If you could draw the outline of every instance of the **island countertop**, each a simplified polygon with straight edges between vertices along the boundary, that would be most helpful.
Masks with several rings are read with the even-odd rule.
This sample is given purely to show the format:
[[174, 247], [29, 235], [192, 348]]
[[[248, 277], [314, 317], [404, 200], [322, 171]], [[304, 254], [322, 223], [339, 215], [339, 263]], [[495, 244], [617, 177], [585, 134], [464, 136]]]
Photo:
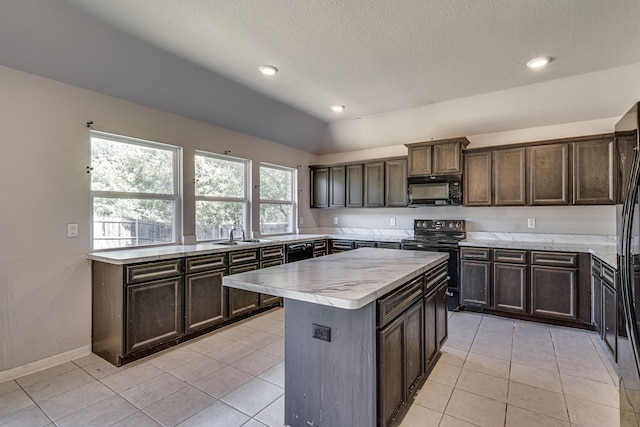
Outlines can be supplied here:
[[417, 251], [405, 251], [393, 249], [360, 248], [355, 250], [227, 276], [223, 278], [223, 284], [229, 287], [248, 290], [307, 302], [347, 309], [358, 309], [368, 304], [447, 259], [448, 253]]

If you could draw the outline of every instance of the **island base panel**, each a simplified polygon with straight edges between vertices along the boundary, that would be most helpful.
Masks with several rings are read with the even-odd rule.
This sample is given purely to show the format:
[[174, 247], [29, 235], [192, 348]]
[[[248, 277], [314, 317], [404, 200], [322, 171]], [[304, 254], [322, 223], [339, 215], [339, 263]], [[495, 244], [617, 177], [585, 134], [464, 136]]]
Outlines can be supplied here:
[[[369, 427], [376, 425], [376, 306], [375, 301], [357, 310], [350, 310], [287, 299], [285, 306], [285, 424], [292, 427], [334, 427], [338, 426]], [[331, 341], [327, 342], [313, 337], [313, 323], [331, 328]]]

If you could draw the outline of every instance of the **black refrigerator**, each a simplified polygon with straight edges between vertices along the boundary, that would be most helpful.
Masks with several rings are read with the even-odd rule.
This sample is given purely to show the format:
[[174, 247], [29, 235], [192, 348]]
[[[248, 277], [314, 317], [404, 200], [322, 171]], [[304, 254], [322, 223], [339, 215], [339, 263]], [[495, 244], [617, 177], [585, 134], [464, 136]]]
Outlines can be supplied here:
[[624, 427], [631, 426], [640, 426], [640, 338], [638, 321], [640, 320], [640, 218], [638, 210], [639, 194], [640, 164], [639, 121], [640, 104], [636, 104], [629, 112], [620, 119], [615, 128], [615, 135], [618, 154], [618, 187], [620, 191], [619, 198], [622, 204], [616, 206], [617, 246], [619, 277], [618, 297], [620, 316], [624, 320], [618, 329], [618, 364], [620, 399], [620, 425]]

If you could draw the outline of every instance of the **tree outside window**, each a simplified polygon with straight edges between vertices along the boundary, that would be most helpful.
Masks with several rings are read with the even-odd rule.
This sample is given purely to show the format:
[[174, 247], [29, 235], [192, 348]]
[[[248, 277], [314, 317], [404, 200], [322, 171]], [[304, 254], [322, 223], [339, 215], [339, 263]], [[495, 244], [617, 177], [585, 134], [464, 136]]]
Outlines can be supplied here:
[[273, 234], [282, 234], [294, 232], [295, 211], [294, 210], [297, 202], [296, 193], [296, 169], [273, 165], [265, 164], [260, 164], [260, 232], [262, 235]]
[[102, 249], [175, 243], [176, 215], [178, 211], [179, 197], [177, 185], [179, 170], [178, 159], [179, 147], [91, 131], [91, 165], [92, 233], [92, 249]]
[[248, 160], [202, 152], [198, 152], [195, 157], [195, 187], [196, 209], [196, 239], [200, 241], [222, 239], [228, 239], [231, 228], [239, 228], [248, 231], [249, 227], [247, 216], [249, 202], [247, 195], [249, 162]]

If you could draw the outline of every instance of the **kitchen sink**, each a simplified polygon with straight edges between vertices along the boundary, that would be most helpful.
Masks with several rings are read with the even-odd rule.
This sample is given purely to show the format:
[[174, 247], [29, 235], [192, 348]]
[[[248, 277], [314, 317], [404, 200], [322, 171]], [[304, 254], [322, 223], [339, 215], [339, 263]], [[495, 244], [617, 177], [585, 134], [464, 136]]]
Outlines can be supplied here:
[[257, 243], [270, 242], [270, 240], [260, 239], [246, 239], [244, 240], [238, 240], [228, 241], [216, 242], [216, 244], [232, 246], [233, 245], [241, 245], [246, 244]]

